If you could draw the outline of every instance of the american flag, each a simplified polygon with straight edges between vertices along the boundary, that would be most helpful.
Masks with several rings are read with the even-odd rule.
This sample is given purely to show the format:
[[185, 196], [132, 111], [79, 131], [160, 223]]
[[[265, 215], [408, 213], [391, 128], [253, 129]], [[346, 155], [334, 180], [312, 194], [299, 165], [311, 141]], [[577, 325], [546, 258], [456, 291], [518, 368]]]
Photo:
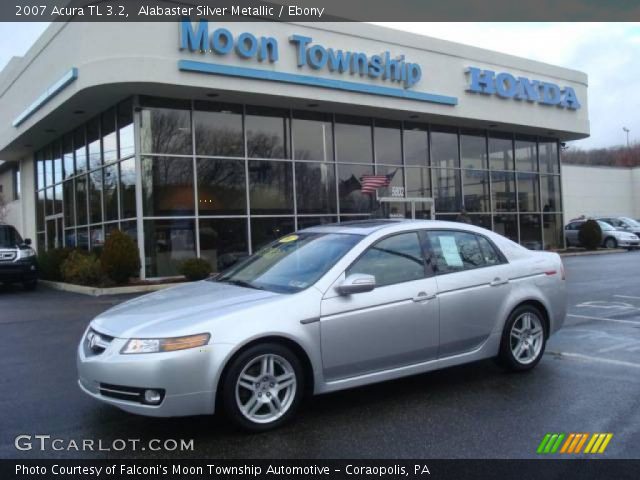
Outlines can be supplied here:
[[364, 175], [360, 178], [361, 186], [361, 192], [367, 194], [371, 194], [375, 193], [377, 189], [384, 187], [388, 187], [390, 184], [397, 171], [397, 168], [395, 171], [389, 174], [385, 175]]

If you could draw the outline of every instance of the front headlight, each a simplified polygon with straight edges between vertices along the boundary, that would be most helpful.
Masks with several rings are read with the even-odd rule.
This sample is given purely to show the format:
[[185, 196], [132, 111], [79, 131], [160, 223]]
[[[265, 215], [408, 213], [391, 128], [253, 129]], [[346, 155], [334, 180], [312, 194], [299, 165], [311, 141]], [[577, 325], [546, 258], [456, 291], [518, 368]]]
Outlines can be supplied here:
[[205, 345], [209, 342], [210, 336], [208, 333], [180, 337], [149, 339], [129, 339], [121, 351], [122, 354], [154, 353], [161, 352], [167, 352], [200, 347]]
[[24, 259], [32, 257], [33, 257], [37, 254], [33, 248], [28, 247], [23, 249], [18, 249], [18, 260], [20, 259]]

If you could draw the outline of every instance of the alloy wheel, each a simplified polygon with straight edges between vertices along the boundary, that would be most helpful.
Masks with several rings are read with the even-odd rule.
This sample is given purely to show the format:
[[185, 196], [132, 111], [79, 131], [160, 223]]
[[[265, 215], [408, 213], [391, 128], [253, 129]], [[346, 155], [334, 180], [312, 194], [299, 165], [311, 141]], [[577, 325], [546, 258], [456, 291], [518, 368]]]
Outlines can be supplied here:
[[515, 321], [512, 326], [510, 333], [510, 345], [513, 358], [519, 363], [525, 365], [532, 363], [537, 359], [541, 352], [544, 342], [544, 332], [541, 319], [534, 312], [523, 312]]

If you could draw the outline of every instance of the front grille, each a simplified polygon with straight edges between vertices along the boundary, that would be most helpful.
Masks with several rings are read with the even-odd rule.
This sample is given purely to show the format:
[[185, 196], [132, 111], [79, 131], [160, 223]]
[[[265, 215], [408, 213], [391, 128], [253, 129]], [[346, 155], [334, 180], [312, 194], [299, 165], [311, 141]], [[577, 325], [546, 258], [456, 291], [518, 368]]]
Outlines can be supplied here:
[[84, 347], [85, 345], [85, 351], [87, 355], [98, 355], [104, 352], [109, 345], [113, 341], [114, 337], [98, 332], [93, 329], [90, 329], [87, 334], [85, 338]]
[[8, 251], [0, 251], [0, 262], [10, 262], [14, 261], [17, 255], [16, 251], [10, 250], [12, 251], [6, 250]]
[[[100, 383], [99, 390], [100, 394], [106, 397], [135, 403], [146, 404], [144, 397], [145, 388], [132, 387], [109, 384], [104, 383]], [[164, 396], [165, 391], [161, 389], [153, 389], [160, 392], [161, 396], [160, 404]]]

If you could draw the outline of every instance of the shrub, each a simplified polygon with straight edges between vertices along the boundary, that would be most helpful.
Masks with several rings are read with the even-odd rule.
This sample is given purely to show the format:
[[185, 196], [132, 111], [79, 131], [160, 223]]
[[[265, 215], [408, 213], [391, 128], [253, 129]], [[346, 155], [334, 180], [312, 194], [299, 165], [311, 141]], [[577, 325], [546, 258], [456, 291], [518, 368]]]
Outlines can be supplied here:
[[62, 263], [61, 270], [62, 277], [65, 282], [82, 285], [95, 286], [103, 284], [105, 279], [99, 259], [93, 255], [77, 250], [73, 250], [69, 255], [66, 260]]
[[73, 250], [69, 248], [56, 248], [45, 251], [38, 252], [38, 262], [39, 274], [42, 279], [54, 281], [62, 281], [61, 266], [62, 264]]
[[139, 272], [140, 266], [139, 254], [138, 249], [133, 239], [128, 235], [118, 230], [114, 230], [105, 243], [100, 256], [100, 260], [103, 270], [112, 281], [118, 284], [122, 284], [127, 283], [130, 277], [134, 276]]
[[595, 250], [601, 245], [602, 241], [602, 232], [600, 227], [597, 221], [593, 220], [587, 220], [580, 228], [578, 235], [579, 237], [580, 244], [584, 247], [589, 250]]
[[187, 280], [192, 281], [201, 280], [206, 278], [212, 273], [212, 268], [210, 264], [205, 260], [201, 258], [193, 258], [184, 261], [179, 267], [179, 272], [187, 278]]

